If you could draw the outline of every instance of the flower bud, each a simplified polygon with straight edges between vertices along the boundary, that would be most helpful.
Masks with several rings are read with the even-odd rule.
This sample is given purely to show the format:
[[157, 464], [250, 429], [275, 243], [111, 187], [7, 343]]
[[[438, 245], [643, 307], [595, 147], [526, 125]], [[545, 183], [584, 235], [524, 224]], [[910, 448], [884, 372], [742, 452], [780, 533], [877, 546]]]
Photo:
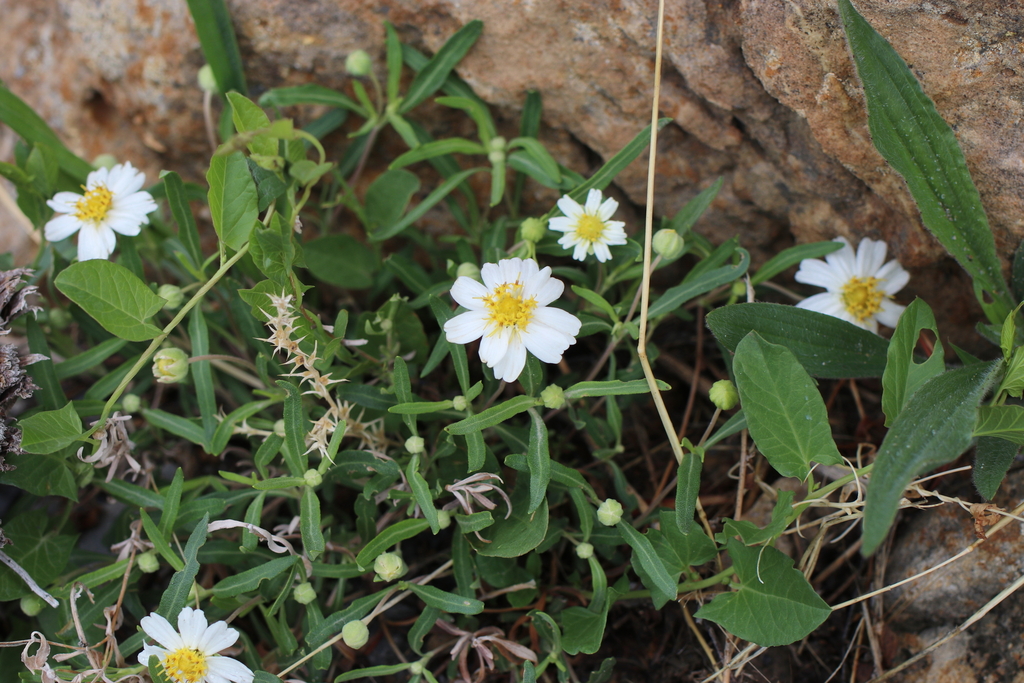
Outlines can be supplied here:
[[170, 284], [164, 284], [159, 287], [156, 294], [166, 301], [163, 307], [164, 310], [172, 311], [178, 309], [182, 304], [184, 297], [183, 293], [180, 287]]
[[422, 661], [418, 661], [412, 663], [409, 668], [410, 673], [414, 676], [419, 676], [423, 674], [424, 669], [424, 665]]
[[209, 64], [206, 64], [200, 68], [197, 74], [197, 79], [199, 87], [204, 91], [214, 94], [218, 94], [219, 90], [212, 68]]
[[369, 75], [372, 65], [372, 61], [370, 56], [365, 50], [356, 50], [348, 55], [345, 62], [346, 71], [352, 76], [361, 77]]
[[491, 151], [504, 151], [506, 147], [507, 142], [505, 138], [501, 136], [496, 136], [491, 139], [489, 143], [489, 147]]
[[40, 598], [33, 594], [21, 598], [20, 603], [20, 609], [27, 617], [33, 617], [39, 614], [43, 609], [45, 604]]
[[453, 405], [453, 409], [457, 411], [465, 411], [468, 406], [468, 402], [465, 396], [460, 395], [452, 398]]
[[609, 527], [617, 525], [622, 518], [623, 510], [622, 505], [616, 499], [608, 498], [599, 507], [597, 511], [598, 521], [602, 524]]
[[547, 232], [547, 228], [541, 220], [532, 217], [524, 220], [521, 225], [521, 235], [523, 239], [533, 242], [537, 242], [544, 238]]
[[374, 570], [377, 576], [374, 580], [389, 582], [397, 579], [404, 575], [407, 571], [407, 567], [403, 559], [399, 554], [391, 552], [381, 554], [377, 557], [374, 563]]
[[312, 602], [316, 599], [316, 592], [312, 585], [308, 582], [304, 582], [297, 585], [293, 590], [293, 597], [298, 604], [306, 605]]
[[309, 469], [304, 473], [303, 478], [307, 487], [314, 488], [322, 484], [323, 479], [322, 475], [315, 469]]
[[451, 513], [446, 510], [437, 510], [438, 525], [441, 530], [448, 528], [451, 524]]
[[488, 161], [493, 165], [504, 163], [506, 159], [506, 153], [502, 150], [495, 150], [488, 152]]
[[425, 442], [423, 438], [419, 436], [410, 436], [405, 442], [405, 447], [408, 452], [413, 455], [422, 454], [425, 450]]
[[653, 235], [652, 246], [654, 253], [661, 256], [666, 260], [671, 260], [680, 256], [684, 249], [685, 243], [683, 238], [674, 230], [665, 228], [658, 231]]
[[159, 559], [155, 550], [150, 550], [136, 556], [136, 563], [141, 572], [148, 574], [156, 572], [159, 568]]
[[722, 410], [730, 410], [736, 406], [739, 400], [738, 392], [734, 384], [730, 380], [725, 379], [714, 382], [709, 392], [709, 398], [716, 407]]
[[348, 622], [342, 627], [342, 637], [345, 645], [355, 650], [362, 648], [369, 641], [369, 632], [367, 626], [359, 619]]
[[139, 409], [141, 404], [141, 400], [139, 396], [131, 393], [127, 393], [122, 396], [121, 401], [121, 405], [122, 409], [125, 413], [130, 414], [137, 412]]
[[153, 375], [159, 383], [175, 383], [180, 382], [188, 376], [188, 356], [183, 350], [175, 347], [160, 349], [154, 356], [152, 369]]
[[480, 268], [476, 263], [464, 262], [458, 266], [456, 273], [457, 277], [468, 277], [475, 280], [480, 281]]
[[285, 438], [286, 434], [285, 425], [283, 419], [278, 419], [274, 424], [272, 428], [273, 433], [281, 438]]
[[119, 162], [114, 155], [108, 153], [104, 153], [95, 157], [92, 162], [92, 166], [97, 169], [103, 168], [110, 169]]
[[594, 552], [594, 546], [586, 541], [576, 546], [575, 551], [577, 556], [581, 559], [587, 560], [593, 556]]
[[566, 403], [563, 389], [556, 384], [549, 385], [541, 392], [540, 397], [543, 403], [544, 407], [553, 410], [562, 408]]

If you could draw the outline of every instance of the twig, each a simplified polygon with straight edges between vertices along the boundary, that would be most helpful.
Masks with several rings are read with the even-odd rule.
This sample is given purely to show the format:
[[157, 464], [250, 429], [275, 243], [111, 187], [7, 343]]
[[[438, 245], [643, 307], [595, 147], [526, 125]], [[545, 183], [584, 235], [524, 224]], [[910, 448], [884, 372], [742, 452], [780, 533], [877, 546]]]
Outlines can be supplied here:
[[55, 608], [59, 606], [59, 602], [39, 586], [27, 572], [14, 560], [1, 550], [0, 553], [0, 560], [19, 576], [34, 593], [48, 603], [50, 606]]

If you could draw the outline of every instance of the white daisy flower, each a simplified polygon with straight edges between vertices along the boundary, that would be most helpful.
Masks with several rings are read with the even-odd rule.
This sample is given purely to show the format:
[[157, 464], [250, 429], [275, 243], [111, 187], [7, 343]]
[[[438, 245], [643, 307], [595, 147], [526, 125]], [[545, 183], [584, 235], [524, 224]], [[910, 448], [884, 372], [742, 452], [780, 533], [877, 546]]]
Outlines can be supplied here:
[[239, 635], [237, 631], [228, 627], [225, 621], [218, 621], [209, 626], [206, 617], [201, 610], [184, 607], [178, 615], [178, 631], [163, 617], [155, 613], [143, 618], [141, 624], [143, 631], [161, 646], [145, 645], [139, 656], [139, 662], [148, 668], [150, 657], [157, 656], [168, 678], [176, 683], [252, 683], [255, 674], [242, 663], [229, 657], [218, 656], [217, 653], [235, 643]]
[[559, 363], [566, 349], [576, 341], [574, 336], [580, 332], [581, 322], [577, 317], [563, 310], [546, 306], [563, 294], [564, 283], [552, 278], [550, 266], [540, 269], [534, 260], [515, 258], [486, 264], [481, 268], [482, 284], [468, 277], [459, 277], [451, 289], [451, 295], [455, 301], [469, 310], [445, 322], [444, 329], [448, 342], [465, 344], [482, 337], [479, 354], [482, 361], [493, 370], [496, 377], [508, 382], [516, 380], [524, 368], [527, 350], [544, 363]]
[[582, 262], [588, 254], [595, 254], [599, 262], [604, 262], [612, 258], [608, 246], [627, 244], [624, 222], [609, 220], [618, 208], [618, 202], [611, 198], [602, 201], [602, 194], [600, 190], [590, 189], [585, 206], [579, 204], [567, 195], [558, 200], [557, 206], [566, 216], [550, 218], [549, 229], [564, 233], [557, 243], [566, 249], [574, 249], [573, 258]]
[[45, 225], [45, 238], [52, 242], [63, 240], [80, 231], [78, 243], [78, 260], [107, 259], [114, 250], [116, 242], [115, 232], [128, 236], [139, 235], [141, 224], [148, 224], [148, 214], [158, 208], [151, 195], [139, 189], [145, 184], [145, 175], [127, 162], [109, 168], [101, 168], [88, 174], [84, 196], [71, 192], [58, 192], [47, 204], [58, 214]]
[[825, 256], [825, 262], [815, 259], [803, 259], [794, 278], [799, 282], [826, 288], [827, 292], [815, 295], [801, 301], [797, 306], [843, 319], [877, 334], [878, 323], [894, 328], [905, 307], [893, 302], [892, 296], [909, 282], [909, 274], [895, 259], [885, 263], [887, 247], [884, 242], [865, 239], [861, 241], [856, 254], [846, 238], [840, 237], [833, 240], [844, 244], [843, 248]]

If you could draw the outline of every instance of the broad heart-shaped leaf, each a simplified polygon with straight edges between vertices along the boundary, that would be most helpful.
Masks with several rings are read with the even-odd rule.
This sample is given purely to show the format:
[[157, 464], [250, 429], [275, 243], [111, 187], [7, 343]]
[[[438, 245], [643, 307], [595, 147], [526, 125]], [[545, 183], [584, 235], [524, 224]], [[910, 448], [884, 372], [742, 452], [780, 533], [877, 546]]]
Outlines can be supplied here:
[[824, 622], [831, 613], [831, 608], [813, 589], [801, 572], [793, 568], [793, 560], [771, 546], [749, 547], [732, 538], [727, 544], [727, 551], [733, 562], [740, 585], [739, 591], [720, 594], [695, 613], [694, 617], [708, 619], [720, 625], [731, 634], [762, 646], [781, 646], [800, 640]]
[[974, 427], [973, 435], [977, 437], [997, 437], [1024, 446], [1024, 407], [1016, 405], [1004, 405], [1000, 406], [979, 406], [976, 423]]
[[756, 330], [760, 336], [770, 343], [783, 345], [791, 351], [811, 376], [830, 379], [880, 377], [885, 369], [888, 343], [881, 337], [845, 321], [817, 312], [786, 305], [767, 303], [745, 303], [721, 307], [706, 315], [707, 325], [723, 345], [734, 351], [741, 340], [752, 330]]
[[517, 479], [516, 488], [511, 496], [512, 506], [512, 513], [507, 520], [500, 514], [496, 514], [496, 522], [480, 533], [489, 543], [480, 543], [474, 538], [470, 539], [472, 545], [480, 555], [509, 558], [522, 556], [535, 548], [544, 540], [548, 530], [549, 514], [547, 499], [543, 500], [537, 509], [532, 513], [527, 512], [530, 496], [530, 487], [527, 474], [520, 474]]
[[247, 242], [256, 222], [258, 210], [258, 199], [257, 190], [244, 156], [240, 151], [228, 155], [214, 156], [211, 160], [209, 169], [206, 176], [209, 184], [208, 200], [212, 220], [218, 237], [229, 247], [237, 251]]
[[676, 522], [676, 511], [670, 510], [659, 511], [660, 529], [652, 529], [647, 532], [652, 544], [668, 570], [677, 577], [685, 569], [691, 566], [699, 566], [713, 559], [717, 553], [715, 543], [702, 531], [684, 534], [679, 529]]
[[354, 238], [348, 235], [327, 235], [304, 244], [305, 267], [319, 280], [348, 289], [367, 289], [373, 285], [373, 279], [377, 271], [377, 259], [373, 251]]
[[[47, 514], [41, 511], [29, 511], [4, 521], [3, 529], [11, 544], [4, 547], [4, 552], [22, 567], [40, 586], [45, 587], [66, 569], [67, 560], [76, 540], [75, 536], [59, 534], [55, 531], [47, 531]], [[0, 601], [14, 600], [32, 593], [27, 585], [6, 565], [0, 564]]]
[[[270, 123], [268, 116], [261, 108], [243, 95], [237, 92], [228, 92], [226, 96], [232, 107], [232, 120], [237, 132], [242, 133], [268, 127]], [[251, 153], [270, 157], [278, 154], [278, 141], [266, 134], [256, 136], [247, 146]]]
[[884, 539], [895, 517], [901, 496], [905, 488], [916, 475], [956, 459], [970, 445], [980, 402], [997, 375], [1001, 360], [988, 363], [976, 364], [943, 373], [926, 382], [910, 399], [891, 427], [877, 455], [868, 487], [864, 517], [863, 553], [870, 556]]
[[920, 210], [923, 223], [980, 286], [1010, 308], [1009, 299], [994, 241], [978, 191], [972, 181], [963, 154], [949, 125], [943, 120], [907, 65], [888, 42], [870, 26], [848, 0], [839, 0], [839, 8], [848, 41], [866, 97], [869, 127], [875, 147], [904, 179]]
[[669, 570], [654, 547], [649, 532], [647, 536], [640, 534], [628, 521], [624, 521], [617, 526], [623, 537], [633, 550], [632, 563], [644, 585], [650, 589], [655, 608], [659, 609], [670, 600], [674, 600], [677, 594], [677, 584], [678, 574]]
[[32, 453], [14, 454], [9, 453], [4, 455], [7, 463], [16, 469], [0, 473], [0, 484], [15, 486], [38, 496], [59, 495], [74, 501], [78, 501], [78, 487], [65, 454], [36, 454]]
[[82, 424], [72, 402], [68, 402], [66, 406], [59, 410], [36, 413], [27, 418], [20, 420], [18, 424], [22, 430], [22, 448], [29, 453], [46, 454], [53, 453], [69, 445], [78, 439], [82, 433]]
[[783, 346], [769, 343], [752, 330], [737, 346], [733, 366], [738, 390], [750, 433], [760, 451], [780, 474], [803, 479], [808, 475], [810, 461], [826, 464], [842, 464], [842, 459], [832, 438], [825, 406], [817, 387], [791, 351]]
[[983, 436], [978, 438], [976, 448], [974, 465], [972, 473], [974, 483], [978, 491], [986, 500], [990, 500], [994, 497], [1008, 470], [1021, 448], [1017, 443], [1000, 438]]
[[[915, 299], [902, 314], [889, 344], [887, 355], [887, 363], [882, 379], [883, 388], [882, 407], [886, 417], [886, 426], [890, 426], [910, 397], [925, 381], [944, 371], [943, 350], [932, 311], [922, 299]], [[931, 330], [936, 338], [933, 353], [922, 363], [915, 362], [912, 354], [923, 329]]]
[[581, 652], [585, 654], [593, 654], [599, 649], [604, 637], [608, 611], [614, 603], [618, 595], [614, 589], [608, 589], [608, 596], [603, 609], [596, 613], [579, 605], [561, 611], [562, 643], [562, 649], [571, 656]]
[[58, 289], [104, 327], [111, 334], [129, 341], [145, 341], [160, 335], [160, 329], [147, 321], [167, 302], [154, 293], [137, 277], [126, 268], [112, 262], [97, 259], [76, 263], [61, 272], [54, 281]]

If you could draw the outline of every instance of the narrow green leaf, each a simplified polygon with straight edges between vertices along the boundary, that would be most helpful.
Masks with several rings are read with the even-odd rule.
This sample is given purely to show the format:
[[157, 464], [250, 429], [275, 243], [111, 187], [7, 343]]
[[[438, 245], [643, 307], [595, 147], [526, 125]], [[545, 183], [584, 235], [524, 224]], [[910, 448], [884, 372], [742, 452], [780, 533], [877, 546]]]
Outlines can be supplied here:
[[675, 231], [685, 237], [695, 223], [705, 212], [717, 195], [724, 182], [724, 177], [719, 177], [717, 181], [687, 202], [680, 211], [667, 222], [664, 227]]
[[316, 561], [325, 549], [325, 541], [321, 526], [321, 514], [320, 501], [315, 490], [307, 485], [303, 489], [300, 504], [300, 531], [304, 549], [310, 560]]
[[[564, 391], [566, 401], [571, 401], [586, 397], [612, 396], [642, 394], [649, 393], [649, 386], [646, 380], [639, 379], [626, 381], [616, 380], [578, 382]], [[659, 380], [658, 384], [659, 390], [666, 391], [672, 388], [666, 383]]]
[[829, 605], [817, 595], [802, 573], [793, 568], [793, 560], [778, 550], [770, 546], [746, 547], [739, 540], [729, 539], [726, 549], [733, 561], [740, 583], [739, 591], [722, 593], [699, 609], [694, 617], [708, 619], [720, 625], [734, 635], [762, 646], [775, 646], [786, 645], [801, 639], [823, 623], [831, 613]]
[[442, 200], [464, 181], [474, 174], [488, 169], [480, 167], [464, 170], [448, 178], [415, 207], [405, 214], [403, 218], [389, 227], [380, 229], [369, 235], [370, 240], [376, 242], [391, 238], [400, 233], [424, 215], [435, 205]]
[[[407, 362], [400, 356], [396, 356], [394, 360], [393, 371], [394, 389], [397, 400], [402, 403], [412, 403], [413, 397]], [[410, 431], [412, 435], [417, 435], [417, 421], [414, 414], [403, 414], [403, 420], [406, 426]]]
[[142, 415], [151, 424], [205, 448], [207, 444], [205, 433], [201, 426], [194, 421], [159, 409], [142, 409]]
[[421, 656], [424, 654], [423, 647], [423, 641], [433, 628], [436, 622], [441, 615], [441, 610], [428, 606], [426, 606], [421, 612], [419, 616], [409, 631], [407, 638], [408, 643], [414, 652]]
[[325, 105], [348, 110], [365, 118], [369, 115], [366, 110], [352, 99], [342, 93], [314, 83], [302, 84], [304, 85], [272, 89], [263, 94], [259, 99], [259, 104], [263, 106], [284, 107], [305, 104]]
[[733, 366], [737, 387], [750, 432], [759, 450], [781, 475], [806, 479], [811, 461], [827, 464], [842, 464], [842, 459], [831, 435], [826, 407], [814, 382], [791, 351], [784, 346], [768, 343], [753, 330], [737, 346]]
[[290, 382], [283, 380], [278, 380], [276, 384], [287, 392], [284, 404], [285, 449], [284, 454], [291, 476], [302, 477], [307, 469], [308, 457], [306, 451], [304, 439], [307, 432], [308, 422], [303, 414], [301, 394], [298, 388]]
[[55, 372], [58, 380], [62, 380], [79, 375], [95, 367], [120, 350], [127, 344], [126, 339], [112, 338], [106, 340], [87, 350], [54, 366]]
[[558, 183], [561, 181], [561, 172], [557, 162], [543, 145], [534, 137], [519, 137], [512, 140], [508, 143], [508, 149], [523, 148], [528, 155], [538, 166], [546, 177], [550, 178], [553, 182]]
[[163, 497], [152, 491], [119, 479], [114, 479], [109, 482], [97, 481], [96, 485], [108, 494], [118, 500], [134, 506], [159, 509], [163, 509], [165, 502]]
[[361, 680], [367, 680], [379, 676], [389, 676], [409, 669], [414, 663], [401, 663], [389, 665], [380, 665], [356, 669], [343, 673], [334, 678], [334, 683], [343, 683], [344, 681]]
[[843, 247], [842, 243], [834, 241], [825, 241], [798, 245], [784, 250], [763, 264], [751, 278], [751, 285], [756, 285], [766, 281], [805, 259], [815, 259], [837, 251]]
[[278, 402], [272, 399], [252, 402], [239, 407], [226, 416], [218, 425], [211, 441], [211, 454], [218, 455], [223, 453], [232, 435], [235, 425]]
[[482, 155], [487, 153], [487, 149], [479, 143], [463, 138], [454, 137], [427, 142], [401, 155], [387, 167], [392, 170], [400, 169], [412, 164], [446, 154]]
[[451, 434], [462, 435], [477, 432], [500, 423], [532, 407], [540, 404], [539, 399], [528, 396], [517, 396], [458, 422], [449, 425], [444, 429]]
[[401, 415], [419, 415], [432, 413], [451, 409], [453, 404], [451, 400], [429, 402], [425, 401], [398, 404], [389, 408], [388, 412]]
[[153, 521], [148, 513], [144, 509], [140, 508], [140, 516], [146, 536], [153, 545], [155, 550], [166, 560], [175, 571], [181, 571], [185, 565], [179, 556], [173, 551], [164, 535]]
[[528, 513], [533, 513], [545, 499], [549, 482], [551, 477], [551, 461], [548, 442], [548, 431], [543, 419], [536, 409], [530, 407], [528, 411], [530, 418], [531, 425], [527, 458], [530, 475], [530, 488]]
[[[465, 394], [469, 391], [471, 386], [467, 355], [464, 345], [452, 343], [445, 341], [451, 355], [461, 391]], [[444, 324], [456, 314], [437, 297], [431, 295], [428, 299], [431, 310], [442, 329]]]
[[704, 443], [704, 448], [708, 449], [722, 440], [747, 428], [746, 417], [741, 408], [724, 424]]
[[698, 277], [666, 290], [664, 294], [651, 304], [648, 310], [648, 316], [653, 318], [674, 311], [695, 298], [703, 295], [720, 286], [741, 278], [746, 272], [750, 262], [749, 254], [745, 249], [737, 248], [741, 256], [740, 264], [720, 267], [702, 274]]
[[886, 363], [888, 343], [881, 337], [845, 321], [817, 312], [785, 305], [766, 303], [745, 303], [721, 307], [707, 314], [706, 322], [719, 341], [730, 350], [735, 350], [740, 341], [752, 330], [756, 330], [761, 337], [768, 342], [785, 346], [792, 352], [811, 376], [832, 379], [874, 377], [882, 376]]
[[414, 537], [429, 527], [428, 521], [421, 519], [405, 519], [387, 527], [362, 548], [356, 558], [356, 562], [360, 567], [369, 568], [377, 556], [401, 541]]
[[[974, 466], [972, 472], [974, 484], [981, 495], [987, 500], [993, 499], [1008, 470], [1021, 448], [1019, 443], [1001, 438], [982, 436], [977, 441]], [[1022, 425], [1022, 436], [1024, 436], [1024, 425]]]
[[874, 552], [884, 539], [895, 517], [900, 499], [905, 488], [916, 475], [956, 459], [971, 443], [979, 403], [995, 378], [1001, 361], [972, 365], [946, 372], [929, 380], [912, 396], [889, 430], [877, 455], [867, 493], [864, 519], [863, 552], [866, 557]]
[[467, 446], [467, 467], [469, 472], [475, 472], [481, 469], [485, 465], [487, 451], [482, 431], [475, 431], [465, 435]]
[[177, 520], [184, 480], [182, 468], [178, 467], [170, 485], [163, 491], [164, 505], [159, 528], [160, 533], [165, 540], [170, 538]]
[[483, 30], [483, 23], [478, 20], [472, 20], [459, 29], [426, 64], [415, 77], [399, 108], [399, 113], [404, 114], [435, 93], [445, 82], [452, 70], [476, 42]]
[[234, 90], [245, 95], [247, 91], [242, 62], [228, 9], [224, 0], [188, 0], [188, 4], [203, 55], [207, 63], [211, 66], [220, 93], [227, 93]]
[[494, 122], [486, 103], [476, 97], [445, 96], [436, 98], [436, 102], [441, 105], [463, 110], [473, 119], [477, 126], [479, 138], [485, 147], [489, 146], [491, 141], [497, 134]]
[[218, 597], [232, 597], [247, 592], [257, 590], [261, 581], [270, 580], [286, 571], [296, 563], [296, 556], [287, 555], [263, 563], [250, 569], [240, 572], [222, 580], [213, 586], [212, 590], [214, 595]]
[[472, 615], [481, 613], [484, 608], [484, 603], [478, 600], [455, 595], [429, 585], [420, 585], [406, 582], [402, 582], [402, 587], [412, 592], [422, 599], [429, 606], [450, 614], [459, 614]]
[[45, 335], [36, 320], [34, 315], [24, 317], [30, 352], [43, 355], [45, 359], [28, 366], [28, 372], [41, 390], [35, 395], [47, 410], [59, 410], [67, 401], [55, 371], [53, 363], [50, 359], [51, 353]]
[[600, 295], [589, 289], [575, 285], [571, 285], [572, 291], [605, 313], [613, 322], [617, 323], [619, 318], [611, 304]]
[[394, 28], [390, 22], [385, 21], [385, 29], [387, 77], [387, 99], [389, 103], [396, 102], [399, 97], [399, 89], [401, 77], [401, 69], [403, 60], [401, 44]]
[[79, 183], [84, 183], [89, 173], [95, 170], [91, 165], [77, 156], [67, 149], [56, 134], [34, 110], [16, 95], [4, 84], [0, 81], [0, 120], [7, 125], [30, 145], [43, 144], [55, 152], [61, 168]]
[[173, 575], [167, 588], [162, 596], [156, 612], [172, 623], [176, 623], [178, 614], [185, 605], [190, 591], [197, 575], [200, 567], [197, 557], [199, 550], [206, 542], [209, 519], [209, 514], [205, 516], [197, 523], [186, 545], [184, 553], [184, 567]]
[[[915, 299], [901, 315], [888, 347], [887, 362], [882, 378], [882, 407], [886, 417], [886, 426], [890, 426], [913, 394], [923, 383], [944, 371], [944, 355], [932, 309], [922, 299]], [[914, 361], [914, 350], [923, 329], [929, 329], [935, 336], [935, 346], [932, 354], [922, 364]]]
[[839, 10], [858, 74], [864, 87], [871, 136], [876, 148], [904, 179], [920, 210], [923, 223], [979, 285], [1008, 307], [1012, 307], [1003, 277], [993, 238], [981, 200], [953, 131], [937, 112], [934, 104], [924, 92], [910, 69], [889, 43], [858, 13], [849, 0], [839, 0]]
[[700, 489], [700, 476], [703, 464], [701, 454], [693, 452], [686, 452], [678, 469], [675, 503], [675, 519], [678, 531], [684, 534], [689, 535], [693, 528], [693, 520]]
[[77, 304], [110, 333], [127, 341], [145, 341], [157, 336], [161, 330], [147, 321], [164, 306], [165, 300], [155, 294], [138, 278], [126, 268], [105, 260], [96, 259], [73, 264], [59, 274], [54, 281], [59, 290]]
[[[612, 157], [590, 178], [570, 192], [568, 196], [578, 203], [584, 203], [589, 190], [595, 188], [601, 190], [607, 187], [622, 170], [631, 163], [642, 153], [649, 148], [651, 137], [651, 126], [648, 125], [622, 149]], [[658, 120], [658, 127], [659, 131], [673, 119], [666, 117]]]
[[72, 402], [68, 402], [61, 410], [39, 412], [19, 421], [18, 425], [22, 431], [21, 447], [28, 453], [49, 454], [60, 450], [72, 444], [82, 436], [82, 424]]
[[[204, 434], [204, 443], [208, 452], [212, 453], [211, 441], [217, 427], [215, 416], [217, 410], [212, 371], [210, 360], [190, 361], [190, 370], [195, 388]], [[208, 327], [200, 306], [195, 306], [190, 315], [189, 333], [193, 357], [210, 355], [210, 349]]]
[[227, 155], [220, 155], [212, 157], [206, 177], [209, 185], [208, 201], [213, 223], [218, 236], [228, 247], [237, 251], [247, 242], [256, 222], [258, 198], [256, 186], [249, 172], [245, 156], [240, 151]]
[[406, 469], [406, 478], [409, 483], [414, 499], [422, 512], [424, 518], [429, 524], [433, 534], [439, 533], [440, 529], [437, 511], [434, 504], [429, 485], [419, 470], [420, 459], [418, 455], [413, 455]]
[[618, 529], [627, 543], [633, 550], [633, 556], [642, 570], [641, 575], [643, 582], [651, 591], [656, 609], [660, 609], [667, 602], [675, 599], [677, 592], [677, 583], [669, 574], [663, 562], [651, 543], [649, 538], [639, 533], [627, 520], [617, 525]]

